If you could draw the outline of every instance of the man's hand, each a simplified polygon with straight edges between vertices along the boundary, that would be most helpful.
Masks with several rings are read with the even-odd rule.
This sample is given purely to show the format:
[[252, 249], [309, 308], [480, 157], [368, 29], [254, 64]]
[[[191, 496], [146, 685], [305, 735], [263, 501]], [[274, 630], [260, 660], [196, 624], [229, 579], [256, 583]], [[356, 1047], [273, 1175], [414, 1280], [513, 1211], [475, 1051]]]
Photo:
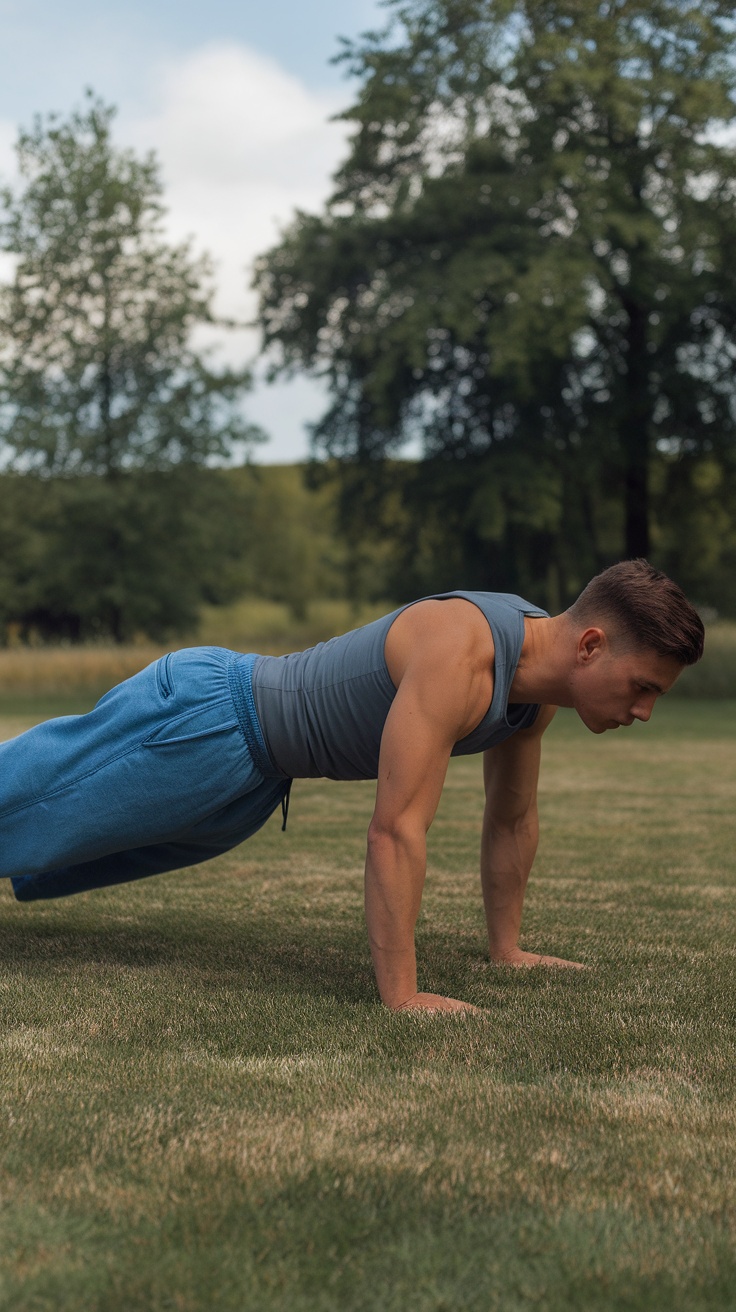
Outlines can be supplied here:
[[535, 967], [539, 966], [574, 969], [588, 969], [585, 964], [538, 953], [526, 952], [517, 947], [504, 955], [492, 957], [493, 963], [499, 965], [510, 965], [516, 967]]
[[403, 1011], [416, 1010], [434, 1013], [439, 1012], [449, 1012], [458, 1013], [467, 1012], [480, 1013], [481, 1009], [465, 1002], [433, 993], [417, 993], [399, 1005], [391, 1009], [395, 1011]]

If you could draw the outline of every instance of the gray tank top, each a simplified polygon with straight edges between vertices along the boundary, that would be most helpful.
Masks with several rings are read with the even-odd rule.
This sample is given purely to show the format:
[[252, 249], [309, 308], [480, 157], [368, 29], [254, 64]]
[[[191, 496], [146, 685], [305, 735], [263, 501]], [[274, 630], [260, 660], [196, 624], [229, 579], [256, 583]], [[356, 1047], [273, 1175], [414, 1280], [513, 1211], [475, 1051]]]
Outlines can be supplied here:
[[[284, 778], [321, 777], [344, 780], [377, 778], [381, 735], [396, 690], [389, 676], [384, 654], [385, 639], [395, 618], [409, 607], [403, 606], [374, 622], [304, 651], [279, 657], [257, 656], [252, 668], [252, 687], [256, 711], [275, 774]], [[476, 605], [488, 620], [495, 646], [494, 687], [491, 705], [477, 728], [454, 746], [452, 756], [479, 753], [534, 723], [540, 707], [533, 704], [508, 705], [508, 695], [522, 649], [525, 616], [544, 617], [548, 613], [513, 594], [457, 591], [420, 600], [462, 597]]]

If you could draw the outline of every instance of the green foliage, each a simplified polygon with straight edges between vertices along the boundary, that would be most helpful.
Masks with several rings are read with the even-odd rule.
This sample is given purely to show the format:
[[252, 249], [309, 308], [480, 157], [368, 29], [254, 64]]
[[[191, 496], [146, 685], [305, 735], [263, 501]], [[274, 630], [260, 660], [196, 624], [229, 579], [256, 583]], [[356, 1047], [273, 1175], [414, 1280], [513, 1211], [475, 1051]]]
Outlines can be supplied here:
[[45, 474], [94, 473], [110, 477], [133, 468], [157, 469], [229, 455], [234, 443], [249, 443], [258, 435], [243, 419], [237, 403], [250, 382], [247, 372], [213, 371], [189, 343], [194, 326], [213, 322], [209, 261], [193, 257], [187, 244], [172, 247], [161, 236], [163, 212], [158, 166], [151, 155], [142, 160], [112, 145], [111, 124], [115, 111], [90, 95], [85, 109], [60, 122], [55, 116], [36, 120], [32, 131], [19, 134], [18, 155], [22, 183], [16, 194], [4, 191], [5, 220], [0, 231], [2, 247], [16, 258], [13, 282], [0, 289], [0, 439], [5, 445], [6, 463]]
[[736, 464], [732, 456], [721, 457], [713, 452], [699, 457], [694, 453], [664, 460], [655, 473], [655, 511], [657, 518], [657, 552], [664, 566], [680, 580], [686, 591], [700, 602], [730, 617], [736, 617]]
[[[177, 465], [168, 470], [140, 470], [121, 473], [111, 480], [95, 475], [55, 478], [13, 473], [0, 475], [0, 641], [102, 641], [111, 636], [120, 642], [146, 637], [159, 641], [173, 634], [238, 646], [277, 642], [288, 633], [297, 648], [366, 619], [360, 603], [390, 596], [392, 543], [366, 539], [361, 546], [359, 578], [350, 545], [340, 531], [334, 483], [322, 481], [314, 487], [301, 466], [245, 466], [227, 470]], [[229, 606], [243, 597], [268, 600], [274, 614], [253, 626], [252, 605], [240, 615]]]
[[161, 188], [156, 160], [116, 148], [110, 135], [114, 111], [90, 94], [84, 108], [63, 121], [53, 115], [20, 134], [18, 149], [21, 183], [15, 194], [5, 190], [1, 243], [14, 257], [14, 277], [0, 289], [0, 454], [6, 473], [0, 487], [5, 512], [0, 530], [0, 620], [42, 635], [75, 639], [110, 636], [121, 642], [141, 630], [154, 637], [194, 625], [201, 601], [231, 598], [227, 572], [242, 540], [225, 534], [223, 525], [237, 523], [237, 494], [207, 464], [246, 452], [261, 435], [242, 417], [241, 398], [251, 383], [247, 371], [215, 370], [190, 343], [195, 326], [214, 323], [209, 262], [193, 257], [188, 245], [172, 246], [163, 239]]
[[[333, 403], [314, 433], [317, 448], [358, 466], [366, 487], [381, 482], [373, 467], [411, 438], [420, 438], [429, 468], [417, 476], [427, 500], [405, 498], [417, 545], [429, 516], [444, 519], [467, 582], [480, 578], [523, 588], [549, 585], [564, 600], [595, 568], [622, 554], [648, 554], [653, 521], [652, 476], [658, 461], [727, 460], [736, 432], [731, 365], [736, 348], [736, 287], [733, 262], [736, 149], [720, 129], [734, 120], [734, 34], [731, 6], [712, 0], [693, 6], [670, 0], [613, 5], [570, 0], [391, 0], [389, 27], [346, 46], [344, 58], [362, 86], [346, 117], [356, 131], [324, 215], [298, 215], [281, 243], [261, 259], [257, 271], [264, 339], [278, 370], [308, 369], [327, 378]], [[487, 508], [478, 503], [481, 487], [489, 488]]]
[[299, 465], [265, 468], [255, 466], [232, 473], [240, 494], [244, 549], [240, 569], [239, 592], [287, 604], [293, 617], [299, 621], [305, 618], [309, 601], [316, 597], [342, 596], [344, 592], [344, 553], [335, 533], [334, 499], [327, 489], [311, 490], [306, 486], [303, 469]]
[[20, 635], [76, 641], [111, 637], [122, 643], [141, 633], [156, 638], [195, 627], [202, 601], [223, 602], [233, 598], [234, 566], [243, 548], [238, 533], [240, 501], [225, 472], [180, 466], [164, 471], [122, 473], [112, 481], [91, 475], [59, 480], [13, 475], [0, 479], [0, 510], [5, 538], [0, 579], [0, 624], [7, 631], [9, 625]]

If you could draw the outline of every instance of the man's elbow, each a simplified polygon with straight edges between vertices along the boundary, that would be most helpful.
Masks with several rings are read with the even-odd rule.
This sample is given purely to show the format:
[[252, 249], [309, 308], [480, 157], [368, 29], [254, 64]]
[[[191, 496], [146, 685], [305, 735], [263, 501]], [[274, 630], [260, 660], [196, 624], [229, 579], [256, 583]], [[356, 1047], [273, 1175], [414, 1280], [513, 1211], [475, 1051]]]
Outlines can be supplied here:
[[425, 844], [426, 832], [422, 826], [408, 818], [402, 817], [385, 820], [374, 816], [369, 826], [367, 836], [368, 854], [378, 858], [391, 854], [401, 852], [414, 851]]
[[517, 840], [537, 841], [539, 836], [539, 820], [537, 811], [536, 807], [517, 812], [512, 811], [500, 815], [486, 814], [484, 822], [484, 830], [489, 837], [496, 839], [512, 838]]

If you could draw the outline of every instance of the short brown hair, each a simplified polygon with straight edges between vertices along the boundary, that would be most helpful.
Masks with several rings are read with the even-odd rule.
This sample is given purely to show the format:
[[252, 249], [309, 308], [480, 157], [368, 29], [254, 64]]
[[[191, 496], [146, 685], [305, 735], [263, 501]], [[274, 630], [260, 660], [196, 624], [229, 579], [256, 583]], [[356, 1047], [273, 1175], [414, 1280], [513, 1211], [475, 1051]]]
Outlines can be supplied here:
[[704, 628], [701, 618], [675, 582], [641, 558], [620, 562], [594, 577], [567, 612], [576, 623], [604, 618], [612, 621], [621, 634], [636, 646], [654, 651], [660, 655], [674, 658], [680, 665], [693, 665], [702, 657], [704, 642]]

